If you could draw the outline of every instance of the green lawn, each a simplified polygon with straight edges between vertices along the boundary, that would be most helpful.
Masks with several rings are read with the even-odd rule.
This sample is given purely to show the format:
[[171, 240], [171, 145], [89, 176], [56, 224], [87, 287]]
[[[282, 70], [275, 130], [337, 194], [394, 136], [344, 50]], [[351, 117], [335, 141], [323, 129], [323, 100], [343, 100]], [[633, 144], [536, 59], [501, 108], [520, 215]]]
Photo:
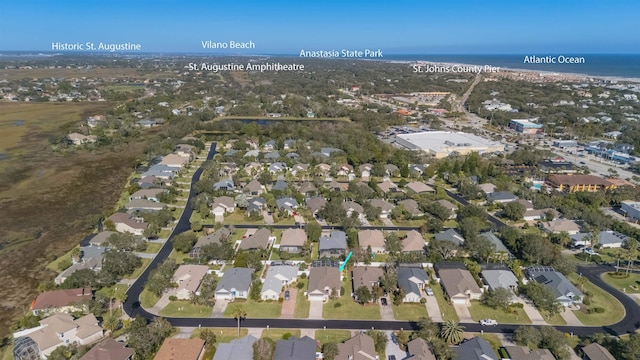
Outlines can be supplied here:
[[152, 259], [142, 258], [141, 261], [142, 261], [142, 265], [135, 270], [132, 274], [124, 276], [125, 279], [134, 279], [138, 278], [150, 263]]
[[158, 235], [158, 238], [163, 239], [165, 239], [169, 237], [171, 233], [171, 231], [166, 229], [164, 229], [160, 231]]
[[351, 338], [351, 332], [348, 330], [334, 330], [328, 329], [330, 330], [316, 330], [314, 338], [322, 344], [333, 342], [334, 343], [340, 343]]
[[[304, 295], [303, 291], [299, 291], [296, 297], [296, 301], [294, 311], [294, 318], [299, 319], [305, 319], [309, 317], [310, 307], [310, 303]], [[302, 279], [297, 281], [302, 282]], [[305, 282], [305, 286], [303, 289], [307, 286]]]
[[65, 254], [59, 257], [47, 265], [47, 268], [57, 273], [61, 273], [62, 271], [60, 268], [60, 263], [67, 261], [71, 261], [71, 254], [73, 250], [74, 249], [71, 250]]
[[256, 221], [249, 220], [244, 212], [236, 212], [229, 214], [225, 215], [224, 219], [224, 223], [227, 224], [251, 224], [264, 225], [264, 220], [263, 222], [262, 217], [260, 220]]
[[142, 307], [146, 308], [150, 308], [154, 306], [158, 301], [160, 298], [154, 294], [149, 291], [145, 288], [140, 295], [140, 302]]
[[[380, 320], [380, 312], [378, 304], [370, 304], [362, 305], [356, 302], [351, 298], [352, 284], [347, 277], [343, 283], [342, 287], [345, 289], [345, 293], [339, 298], [335, 300], [330, 300], [323, 305], [323, 319], [343, 319], [366, 320]], [[341, 304], [337, 307], [336, 307], [337, 303]]]
[[[244, 328], [240, 328], [240, 336], [238, 336], [237, 328], [208, 328], [214, 331], [216, 335], [217, 339], [216, 339], [218, 344], [223, 343], [228, 343], [232, 340], [244, 337], [248, 334], [248, 329]], [[190, 338], [199, 338], [200, 334], [205, 328], [198, 328], [193, 331]]]
[[540, 313], [545, 321], [550, 325], [566, 325], [566, 322], [563, 317], [559, 314], [555, 314], [551, 315], [548, 313], [544, 311], [540, 311]]
[[[592, 309], [596, 307], [603, 308], [605, 311], [601, 313], [594, 313], [588, 314], [580, 310], [573, 312], [583, 324], [589, 326], [599, 326], [612, 324], [618, 322], [624, 315], [624, 309], [621, 303], [611, 295], [605, 291], [591, 283], [587, 282], [584, 286], [584, 290], [592, 294], [590, 298], [591, 304], [587, 306], [581, 304], [581, 308], [585, 308]], [[568, 277], [572, 282], [577, 283], [578, 278], [578, 274], [570, 274]]]
[[247, 313], [247, 318], [279, 318], [281, 313], [282, 304], [276, 301], [272, 302], [258, 302], [251, 300], [237, 299], [230, 303], [229, 303], [225, 310], [224, 315], [226, 317], [233, 317], [232, 314], [234, 307], [238, 305], [242, 305]]
[[[618, 289], [627, 293], [640, 293], [640, 274], [631, 273], [627, 278], [620, 279], [612, 277], [607, 273], [601, 275], [602, 280], [603, 280], [610, 285]], [[632, 286], [637, 287], [633, 290]]]
[[299, 338], [301, 335], [301, 330], [299, 329], [282, 329], [278, 328], [274, 329], [269, 328], [271, 329], [264, 329], [262, 332], [261, 338], [269, 338], [275, 341], [276, 342], [279, 340], [283, 339], [283, 335], [287, 333], [289, 333], [293, 336], [295, 336]]
[[189, 257], [189, 255], [190, 254], [186, 253], [179, 252], [174, 249], [171, 253], [169, 257], [170, 258], [175, 260], [178, 265], [183, 264], [183, 261], [184, 259]]
[[428, 317], [428, 313], [424, 304], [414, 304], [406, 303], [398, 306], [392, 305], [394, 317], [397, 320], [409, 320], [414, 321], [422, 317]]
[[477, 301], [471, 301], [471, 305], [469, 309], [471, 315], [474, 321], [479, 321], [483, 319], [495, 319], [500, 324], [531, 324], [531, 322], [522, 308], [513, 308], [508, 312], [506, 312], [501, 309], [494, 309], [486, 306]]
[[148, 242], [146, 247], [145, 252], [150, 253], [158, 253], [161, 248], [162, 248], [163, 244], [161, 243], [152, 242]]
[[165, 308], [160, 311], [159, 315], [167, 317], [207, 317], [211, 314], [213, 307], [209, 306], [192, 304], [189, 300], [178, 300], [176, 301], [171, 301]]
[[275, 224], [282, 225], [293, 225], [295, 224], [295, 220], [293, 216], [289, 216], [291, 217], [287, 217], [279, 219], [276, 222], [275, 220]]
[[437, 285], [432, 286], [432, 290], [436, 298], [444, 321], [451, 320], [458, 322], [459, 320], [458, 316], [453, 306], [454, 305], [449, 304], [445, 298], [443, 291], [441, 286]]

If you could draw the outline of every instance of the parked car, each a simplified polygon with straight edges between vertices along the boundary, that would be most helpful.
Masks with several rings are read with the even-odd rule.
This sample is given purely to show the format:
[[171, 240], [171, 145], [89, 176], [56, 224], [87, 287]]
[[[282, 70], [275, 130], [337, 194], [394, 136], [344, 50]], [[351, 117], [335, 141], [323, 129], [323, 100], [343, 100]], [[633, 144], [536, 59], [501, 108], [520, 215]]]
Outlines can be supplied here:
[[290, 291], [288, 290], [286, 290], [284, 294], [284, 300], [288, 300], [286, 301], [290, 300]]
[[493, 319], [482, 319], [484, 320], [480, 320], [480, 325], [485, 326], [494, 326], [498, 325], [497, 321]]
[[425, 289], [426, 294], [429, 296], [434, 296], [433, 290], [429, 287]]
[[381, 302], [382, 306], [387, 306], [388, 304], [387, 299], [383, 297], [382, 299], [381, 297]]
[[396, 356], [394, 355], [389, 355], [388, 358], [388, 360], [396, 360]]

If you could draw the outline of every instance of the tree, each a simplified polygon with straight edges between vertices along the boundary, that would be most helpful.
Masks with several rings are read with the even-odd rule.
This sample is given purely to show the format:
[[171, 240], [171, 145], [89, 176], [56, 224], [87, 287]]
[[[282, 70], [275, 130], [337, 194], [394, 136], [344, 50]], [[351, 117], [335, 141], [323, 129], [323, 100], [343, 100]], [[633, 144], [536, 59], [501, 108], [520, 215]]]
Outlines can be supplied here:
[[313, 242], [318, 242], [322, 232], [322, 229], [320, 225], [315, 221], [311, 221], [305, 224], [305, 231], [309, 240]]
[[74, 263], [76, 263], [80, 261], [81, 251], [79, 247], [74, 247], [71, 251], [71, 256]]
[[339, 353], [337, 344], [334, 342], [328, 342], [330, 343], [325, 343], [322, 348], [324, 359], [329, 360], [334, 360], [334, 359], [338, 354]]
[[516, 344], [523, 346], [527, 346], [531, 348], [536, 348], [541, 341], [542, 337], [538, 329], [530, 326], [519, 326], [513, 333], [513, 339]]
[[440, 337], [449, 344], [458, 344], [463, 340], [464, 336], [464, 327], [459, 325], [459, 323], [453, 320], [446, 320], [442, 325], [440, 332]]
[[503, 211], [506, 218], [513, 221], [518, 221], [522, 219], [526, 211], [526, 209], [524, 205], [520, 203], [516, 202], [508, 202], [504, 207]]
[[103, 317], [102, 327], [107, 330], [112, 332], [117, 329], [120, 324], [120, 319], [116, 316], [110, 315]]
[[385, 243], [385, 248], [389, 254], [395, 255], [395, 254], [399, 253], [402, 249], [402, 245], [397, 235], [394, 231], [387, 236]]
[[144, 359], [152, 358], [157, 351], [164, 340], [165, 339], [170, 336], [174, 329], [165, 318], [155, 318], [149, 325], [144, 318], [138, 317], [128, 326], [128, 343], [131, 348], [135, 349], [135, 358]]
[[395, 333], [396, 339], [401, 349], [406, 351], [408, 340], [409, 342], [409, 334], [401, 329], [401, 330]]
[[251, 300], [258, 301], [260, 300], [260, 291], [262, 283], [259, 279], [255, 280], [254, 280], [249, 293], [249, 297]]
[[246, 310], [243, 305], [236, 305], [233, 309], [231, 315], [237, 320], [238, 332], [238, 336], [240, 336], [240, 323], [242, 319], [246, 318], [247, 314]]
[[104, 272], [111, 274], [114, 278], [120, 278], [125, 275], [130, 274], [142, 265], [142, 260], [137, 256], [131, 252], [111, 251], [106, 251], [103, 255], [103, 260], [101, 273]]
[[253, 360], [272, 360], [275, 348], [275, 344], [273, 340], [269, 338], [259, 338], [253, 345]]
[[448, 259], [454, 256], [454, 255], [458, 249], [457, 245], [451, 241], [446, 240], [442, 240], [432, 239], [429, 243], [427, 248], [427, 252], [431, 260], [435, 261], [435, 262]]
[[113, 234], [107, 239], [107, 243], [110, 248], [114, 250], [131, 251], [141, 251], [146, 249], [146, 244], [141, 237], [128, 232], [126, 233], [117, 233]]
[[638, 242], [635, 238], [628, 238], [625, 242], [625, 247], [628, 251], [628, 260], [626, 272], [627, 274], [631, 271], [631, 267], [637, 258]]
[[500, 287], [493, 290], [489, 290], [484, 292], [481, 298], [481, 302], [485, 305], [492, 308], [496, 309], [500, 308], [506, 311], [510, 306], [513, 293], [508, 289]]
[[439, 338], [435, 337], [429, 342], [430, 348], [432, 352], [438, 360], [450, 360], [455, 358], [453, 352], [446, 342]]
[[438, 333], [438, 328], [429, 317], [421, 317], [418, 321], [418, 331], [417, 336], [425, 340], [430, 341], [436, 337]]
[[375, 350], [378, 353], [385, 351], [388, 340], [387, 335], [382, 331], [370, 329], [365, 332], [365, 334], [369, 336], [374, 340], [374, 344]]
[[205, 345], [207, 349], [212, 349], [215, 344], [217, 341], [217, 337], [215, 333], [212, 329], [205, 329], [203, 330], [202, 330], [199, 336], [199, 338], [205, 341]]
[[356, 297], [357, 295], [358, 300], [361, 304], [365, 304], [371, 301], [372, 297], [371, 293], [367, 286], [361, 286], [355, 291]]
[[558, 302], [555, 295], [549, 287], [545, 286], [534, 281], [530, 281], [529, 283], [520, 287], [521, 292], [530, 298], [536, 307], [542, 310], [547, 311], [554, 314], [559, 312], [562, 305]]
[[171, 240], [174, 248], [178, 251], [185, 253], [189, 253], [192, 249], [198, 239], [197, 235], [191, 231], [187, 231], [174, 236]]

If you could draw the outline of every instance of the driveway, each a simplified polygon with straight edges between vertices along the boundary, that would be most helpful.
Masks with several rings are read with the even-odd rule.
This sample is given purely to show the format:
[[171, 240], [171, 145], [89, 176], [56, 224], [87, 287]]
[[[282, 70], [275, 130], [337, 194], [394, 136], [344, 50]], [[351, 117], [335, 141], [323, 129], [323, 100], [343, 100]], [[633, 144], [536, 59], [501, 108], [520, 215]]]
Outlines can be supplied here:
[[[284, 300], [282, 304], [281, 314], [280, 318], [287, 319], [293, 319], [298, 290], [295, 288], [287, 288], [290, 292], [290, 300]], [[284, 298], [284, 292], [280, 295]]]
[[468, 305], [462, 304], [453, 304], [454, 308], [459, 318], [459, 322], [462, 323], [473, 323], [474, 321], [471, 316]]
[[306, 222], [305, 223], [305, 219], [301, 216], [296, 214], [295, 216], [294, 214], [294, 221], [298, 223], [302, 226], [304, 226]]
[[567, 323], [567, 326], [584, 326], [581, 321], [577, 318], [573, 311], [577, 308], [573, 307], [565, 307], [563, 312], [559, 313]]
[[381, 218], [381, 220], [384, 226], [392, 227], [396, 225], [390, 220], [392, 219], [386, 218]]
[[215, 318], [222, 318], [225, 310], [230, 301], [227, 300], [217, 299], [215, 302], [213, 309], [211, 313], [210, 317]]
[[310, 304], [309, 319], [322, 319], [323, 309], [324, 302], [320, 301], [310, 301]]
[[391, 355], [395, 355], [397, 360], [401, 360], [407, 358], [407, 353], [401, 350], [399, 346], [395, 337], [394, 331], [388, 330], [385, 332], [389, 340], [386, 346], [386, 352], [387, 358]]
[[378, 300], [379, 309], [380, 309], [381, 320], [395, 320], [391, 303], [387, 297], [387, 306], [383, 306], [380, 300]]
[[267, 211], [265, 210], [263, 210], [262, 213], [264, 221], [266, 225], [270, 225], [274, 224], [274, 220], [272, 215], [269, 215]]
[[425, 296], [426, 302], [425, 307], [426, 305], [427, 312], [432, 321], [437, 322], [443, 322], [442, 314], [440, 310], [439, 305], [435, 296]]
[[532, 322], [533, 325], [547, 325], [547, 324], [543, 317], [540, 313], [533, 305], [530, 301], [526, 301], [519, 297], [516, 302], [523, 304], [523, 310], [524, 310], [526, 314]]

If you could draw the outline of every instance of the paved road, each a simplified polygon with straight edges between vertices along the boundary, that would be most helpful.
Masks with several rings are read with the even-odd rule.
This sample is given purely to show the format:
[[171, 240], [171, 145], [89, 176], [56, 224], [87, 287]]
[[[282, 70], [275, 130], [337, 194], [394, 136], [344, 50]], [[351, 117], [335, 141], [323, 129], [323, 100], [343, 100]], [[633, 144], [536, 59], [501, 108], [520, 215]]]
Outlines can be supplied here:
[[[579, 335], [590, 335], [597, 332], [604, 332], [616, 335], [620, 335], [633, 332], [640, 327], [640, 308], [634, 300], [600, 279], [600, 274], [607, 271], [611, 271], [611, 267], [602, 265], [579, 266], [577, 271], [592, 282], [617, 298], [624, 306], [626, 313], [624, 318], [617, 323], [609, 326], [589, 327], [555, 326], [559, 331]], [[294, 319], [245, 319], [241, 325], [245, 327], [265, 328], [268, 326], [276, 328], [320, 329], [324, 328], [333, 329], [364, 329], [397, 330], [401, 328], [408, 330], [417, 330], [417, 323], [410, 321], [353, 320]], [[171, 241], [167, 241], [161, 249], [156, 257], [142, 274], [132, 285], [127, 292], [128, 297], [123, 306], [124, 311], [131, 317], [141, 316], [147, 319], [152, 319], [156, 316], [148, 312], [140, 306], [139, 297], [145, 283], [149, 277], [149, 273], [168, 257], [172, 249]], [[236, 320], [231, 318], [166, 318], [173, 326], [182, 327], [237, 327]], [[493, 327], [483, 327], [476, 323], [463, 323], [467, 331], [471, 332], [506, 333], [512, 332], [520, 325], [500, 325]], [[192, 213], [191, 208], [187, 206], [169, 238], [190, 229], [189, 219]], [[446, 191], [449, 196], [467, 206], [468, 202], [456, 194]], [[507, 225], [489, 214], [489, 220], [499, 228]], [[193, 176], [192, 184], [198, 181], [203, 169], [198, 169]], [[215, 142], [211, 147], [207, 158], [211, 159], [215, 153]], [[192, 189], [188, 197], [195, 196]]]

